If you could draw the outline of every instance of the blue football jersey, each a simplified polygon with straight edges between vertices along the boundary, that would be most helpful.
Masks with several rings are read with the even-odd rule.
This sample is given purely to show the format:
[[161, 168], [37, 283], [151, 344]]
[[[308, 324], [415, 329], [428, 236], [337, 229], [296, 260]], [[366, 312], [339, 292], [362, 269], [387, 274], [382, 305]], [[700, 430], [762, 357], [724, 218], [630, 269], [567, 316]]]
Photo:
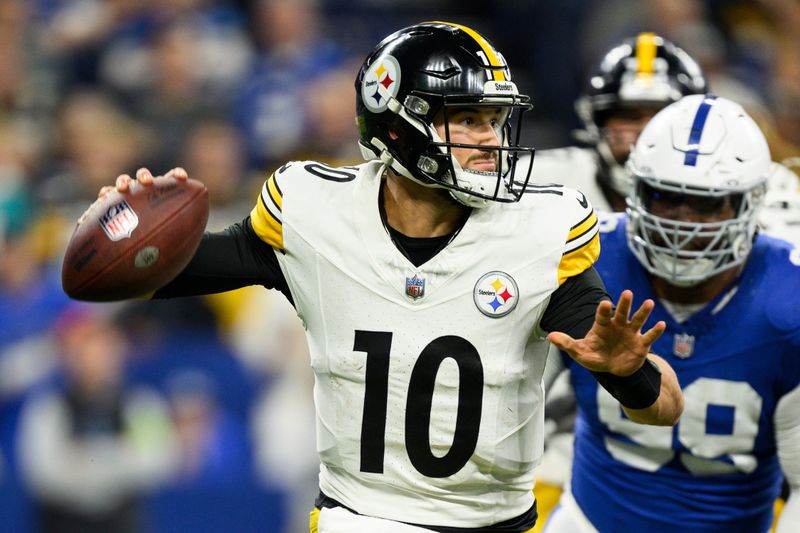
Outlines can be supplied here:
[[653, 293], [646, 272], [626, 246], [626, 217], [616, 214], [602, 222], [602, 254], [596, 266], [615, 300], [624, 288], [633, 290], [636, 308], [647, 297], [657, 302], [645, 329], [663, 319], [668, 328], [652, 349], [670, 363], [677, 374], [685, 399], [685, 410], [676, 428], [640, 425], [628, 420], [618, 403], [595, 380], [588, 371], [565, 356], [565, 362], [569, 366], [578, 404], [571, 489], [584, 514], [602, 533], [640, 531], [657, 532], [764, 532], [769, 529], [774, 501], [779, 492], [782, 475], [776, 454], [773, 415], [778, 400], [800, 384], [800, 254], [787, 243], [760, 235], [736, 286], [726, 291], [683, 323], [676, 322]]

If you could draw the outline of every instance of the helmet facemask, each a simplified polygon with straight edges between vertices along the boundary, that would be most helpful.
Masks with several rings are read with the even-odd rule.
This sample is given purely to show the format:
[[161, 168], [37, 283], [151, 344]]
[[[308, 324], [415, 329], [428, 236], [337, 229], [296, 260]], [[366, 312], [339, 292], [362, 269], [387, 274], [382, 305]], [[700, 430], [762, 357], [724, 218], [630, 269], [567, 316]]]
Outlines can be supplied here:
[[[738, 192], [723, 190], [688, 188], [684, 185], [656, 179], [638, 176], [634, 192], [627, 199], [630, 220], [628, 226], [628, 243], [632, 252], [648, 271], [676, 286], [689, 287], [703, 282], [717, 274], [743, 264], [751, 251], [757, 228], [756, 218], [764, 193], [764, 183], [746, 191]], [[691, 212], [707, 215], [709, 219], [721, 210], [730, 209], [734, 215], [729, 218], [704, 222], [683, 220], [655, 215], [654, 202], [664, 202], [663, 198], [669, 198], [668, 202], [675, 206], [683, 205]]]
[[[428, 151], [420, 159], [418, 169], [449, 190], [452, 196], [459, 202], [472, 207], [484, 207], [489, 201], [508, 202], [518, 201], [530, 177], [533, 149], [520, 147], [519, 142], [522, 125], [522, 116], [531, 106], [516, 97], [485, 97], [476, 102], [474, 97], [444, 96], [439, 117], [443, 124], [444, 138], [440, 136], [433, 124], [427, 124], [431, 136]], [[469, 144], [453, 142], [454, 130], [458, 128], [452, 121], [460, 112], [481, 109], [499, 109], [493, 126], [499, 144]], [[476, 150], [495, 163], [495, 169], [491, 171], [463, 168], [453, 150]], [[531, 155], [525, 168], [517, 172], [520, 153], [527, 153]]]
[[757, 125], [737, 103], [711, 95], [689, 95], [663, 109], [650, 120], [640, 136], [627, 163], [627, 169], [634, 178], [634, 189], [628, 200], [628, 244], [631, 251], [648, 271], [676, 286], [694, 286], [716, 275], [742, 265], [748, 258], [757, 231], [757, 218], [764, 199], [771, 158], [766, 140]]
[[[424, 186], [446, 188], [458, 202], [471, 207], [484, 207], [490, 202], [517, 202], [530, 178], [534, 149], [519, 145], [522, 128], [522, 115], [531, 108], [528, 98], [514, 94], [508, 96], [444, 95], [426, 94], [417, 91], [407, 96], [403, 106], [396, 101], [389, 103], [388, 108], [397, 115], [393, 134], [400, 137], [396, 140], [403, 146], [400, 151], [412, 155], [404, 165], [398, 157], [382, 158], [392, 170]], [[488, 108], [499, 108], [496, 131], [499, 145], [453, 143], [451, 118], [462, 110], [476, 110]], [[458, 149], [479, 150], [495, 160], [495, 170], [491, 172], [463, 168], [453, 151]], [[517, 167], [521, 154], [531, 155], [522, 169]], [[435, 125], [437, 119], [443, 122], [444, 138], [439, 133]], [[363, 155], [374, 158], [373, 149]]]

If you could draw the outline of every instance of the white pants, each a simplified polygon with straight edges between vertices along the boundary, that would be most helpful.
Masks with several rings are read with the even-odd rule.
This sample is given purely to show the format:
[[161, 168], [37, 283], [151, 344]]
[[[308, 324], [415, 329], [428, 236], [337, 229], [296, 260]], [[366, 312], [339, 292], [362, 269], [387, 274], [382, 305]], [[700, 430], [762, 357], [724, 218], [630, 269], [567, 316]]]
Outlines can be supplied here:
[[598, 533], [598, 530], [593, 526], [580, 509], [578, 505], [570, 493], [565, 491], [562, 495], [559, 504], [552, 512], [544, 528], [543, 533]]
[[558, 506], [552, 511], [544, 528], [543, 533], [598, 533], [596, 528], [591, 524], [580, 509], [569, 491], [565, 491], [561, 496]]

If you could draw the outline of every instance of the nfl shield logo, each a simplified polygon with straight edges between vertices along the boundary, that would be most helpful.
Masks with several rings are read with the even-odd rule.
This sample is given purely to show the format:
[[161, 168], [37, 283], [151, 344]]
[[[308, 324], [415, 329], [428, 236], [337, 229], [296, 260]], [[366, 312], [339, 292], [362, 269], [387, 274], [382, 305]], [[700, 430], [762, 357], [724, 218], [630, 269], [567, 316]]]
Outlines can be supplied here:
[[109, 207], [107, 211], [100, 216], [99, 221], [103, 229], [111, 241], [118, 241], [124, 238], [130, 237], [132, 232], [138, 225], [138, 217], [130, 206], [127, 201], [123, 200]]
[[423, 297], [425, 290], [425, 278], [419, 278], [416, 274], [411, 278], [406, 277], [406, 295], [411, 298], [415, 300]]
[[684, 359], [690, 357], [693, 353], [695, 338], [694, 336], [684, 333], [675, 334], [673, 349], [674, 355]]

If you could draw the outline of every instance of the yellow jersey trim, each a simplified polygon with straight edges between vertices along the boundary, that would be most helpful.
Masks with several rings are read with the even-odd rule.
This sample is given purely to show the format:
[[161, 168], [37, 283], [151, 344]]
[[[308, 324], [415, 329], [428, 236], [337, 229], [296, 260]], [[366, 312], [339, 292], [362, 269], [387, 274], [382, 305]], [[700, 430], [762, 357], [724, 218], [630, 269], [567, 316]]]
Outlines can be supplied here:
[[278, 250], [283, 250], [284, 247], [282, 229], [282, 195], [273, 174], [264, 184], [256, 205], [251, 212], [251, 223], [254, 230], [261, 240]]
[[598, 221], [597, 216], [593, 210], [586, 218], [571, 228], [567, 238], [567, 242], [573, 241], [579, 238], [597, 225]]
[[273, 201], [280, 211], [282, 211], [282, 193], [278, 187], [273, 173], [267, 181], [267, 189], [270, 196]]
[[580, 247], [564, 254], [558, 267], [558, 282], [559, 286], [565, 282], [568, 278], [578, 275], [593, 265], [599, 257], [600, 251], [600, 244], [599, 231], [595, 231], [593, 237]]

